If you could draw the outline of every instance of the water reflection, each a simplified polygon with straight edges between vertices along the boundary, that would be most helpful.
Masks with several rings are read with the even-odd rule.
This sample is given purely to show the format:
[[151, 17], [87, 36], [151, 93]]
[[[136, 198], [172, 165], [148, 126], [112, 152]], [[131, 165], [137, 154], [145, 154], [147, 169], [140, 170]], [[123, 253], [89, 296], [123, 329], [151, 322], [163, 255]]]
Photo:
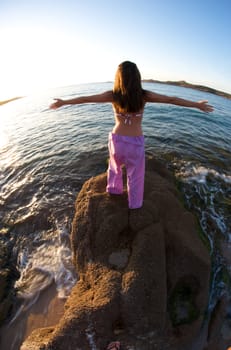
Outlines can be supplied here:
[[0, 149], [7, 145], [8, 141], [8, 137], [7, 133], [2, 130], [3, 128], [1, 124], [1, 121], [0, 123]]

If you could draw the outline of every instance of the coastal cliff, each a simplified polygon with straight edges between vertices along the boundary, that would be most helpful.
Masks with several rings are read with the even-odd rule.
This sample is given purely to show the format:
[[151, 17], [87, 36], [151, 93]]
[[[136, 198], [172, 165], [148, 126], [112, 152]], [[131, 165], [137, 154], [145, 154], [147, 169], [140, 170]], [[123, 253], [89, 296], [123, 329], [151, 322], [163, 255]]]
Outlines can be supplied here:
[[[171, 174], [158, 162], [151, 158], [147, 160], [146, 169], [144, 204], [141, 209], [129, 210], [127, 206], [127, 194], [125, 188], [123, 196], [112, 196], [105, 192], [106, 182], [106, 173], [90, 179], [84, 184], [76, 200], [76, 210], [71, 234], [74, 262], [79, 279], [66, 303], [64, 314], [57, 326], [35, 330], [21, 346], [21, 350], [49, 350], [74, 349], [91, 350], [104, 349], [111, 340], [120, 340], [123, 349], [144, 350], [167, 349], [175, 350], [198, 349], [223, 349], [225, 345], [219, 334], [224, 315], [219, 309], [219, 317], [215, 315], [212, 326], [208, 327], [209, 319], [205, 316], [208, 308], [211, 267], [209, 251], [199, 237], [199, 229], [193, 215], [185, 210]], [[206, 329], [202, 341], [199, 336], [202, 329]], [[210, 332], [216, 330], [216, 341]]]

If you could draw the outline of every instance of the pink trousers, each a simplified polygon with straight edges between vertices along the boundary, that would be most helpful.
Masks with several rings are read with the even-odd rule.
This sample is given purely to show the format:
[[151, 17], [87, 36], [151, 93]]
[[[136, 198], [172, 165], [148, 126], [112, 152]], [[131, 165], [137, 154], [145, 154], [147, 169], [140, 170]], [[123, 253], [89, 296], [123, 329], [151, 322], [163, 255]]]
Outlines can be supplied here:
[[140, 208], [143, 203], [144, 181], [145, 163], [144, 136], [124, 136], [116, 134], [110, 133], [109, 136], [109, 140], [108, 144], [110, 157], [109, 162], [107, 177], [107, 186], [106, 191], [112, 194], [123, 194], [123, 184], [122, 171], [121, 166], [125, 164], [127, 175], [127, 180], [128, 202], [130, 209]]

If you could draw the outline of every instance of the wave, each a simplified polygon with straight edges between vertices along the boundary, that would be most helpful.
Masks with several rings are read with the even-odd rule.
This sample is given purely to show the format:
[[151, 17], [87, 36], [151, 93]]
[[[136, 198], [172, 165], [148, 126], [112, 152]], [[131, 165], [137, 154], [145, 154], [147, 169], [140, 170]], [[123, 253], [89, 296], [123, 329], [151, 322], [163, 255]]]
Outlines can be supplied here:
[[59, 298], [64, 298], [68, 296], [77, 279], [72, 263], [72, 255], [69, 242], [69, 232], [68, 232], [65, 224], [59, 223], [56, 231], [44, 232], [37, 233], [32, 243], [32, 250], [28, 249], [28, 246], [24, 247], [18, 254], [17, 267], [20, 273], [20, 278], [16, 281], [15, 286], [17, 290], [17, 296], [23, 299], [33, 298], [35, 294], [39, 293], [53, 282], [55, 282]]
[[211, 169], [204, 166], [198, 165], [194, 165], [189, 162], [185, 162], [183, 167], [182, 165], [180, 171], [176, 172], [177, 176], [183, 179], [189, 183], [192, 182], [196, 182], [206, 184], [209, 179], [213, 178], [219, 180], [220, 180], [228, 184], [231, 184], [231, 175], [223, 173], [220, 172], [214, 169]]

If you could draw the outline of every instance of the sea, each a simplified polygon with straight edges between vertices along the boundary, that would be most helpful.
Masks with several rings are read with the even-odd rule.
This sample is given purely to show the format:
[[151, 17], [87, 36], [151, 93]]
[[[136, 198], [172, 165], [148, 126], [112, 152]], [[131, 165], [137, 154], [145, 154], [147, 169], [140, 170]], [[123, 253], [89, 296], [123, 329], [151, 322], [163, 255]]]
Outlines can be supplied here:
[[[20, 303], [4, 327], [5, 334], [34, 304], [38, 304], [42, 293], [53, 284], [58, 298], [65, 299], [78, 279], [72, 264], [72, 254], [70, 246], [70, 231], [75, 209], [75, 199], [84, 182], [91, 177], [106, 171], [108, 155], [107, 145], [108, 133], [112, 130], [114, 119], [111, 104], [90, 104], [66, 106], [56, 110], [48, 109], [55, 97], [66, 98], [99, 93], [113, 88], [113, 82], [76, 85], [47, 89], [0, 106], [0, 239], [8, 239], [12, 247], [12, 258], [15, 262], [19, 273], [15, 285], [16, 295]], [[182, 194], [185, 206], [197, 216], [212, 259], [212, 272], [210, 296], [208, 311], [212, 311], [217, 302], [224, 293], [230, 292], [231, 257], [231, 100], [212, 94], [192, 89], [157, 83], [143, 83], [143, 87], [158, 93], [194, 100], [207, 100], [214, 108], [213, 113], [204, 113], [196, 109], [154, 103], [146, 105], [143, 121], [143, 130], [146, 142], [146, 151], [165, 164], [175, 175], [176, 181]], [[7, 346], [9, 350], [19, 350], [23, 337], [22, 333]]]

